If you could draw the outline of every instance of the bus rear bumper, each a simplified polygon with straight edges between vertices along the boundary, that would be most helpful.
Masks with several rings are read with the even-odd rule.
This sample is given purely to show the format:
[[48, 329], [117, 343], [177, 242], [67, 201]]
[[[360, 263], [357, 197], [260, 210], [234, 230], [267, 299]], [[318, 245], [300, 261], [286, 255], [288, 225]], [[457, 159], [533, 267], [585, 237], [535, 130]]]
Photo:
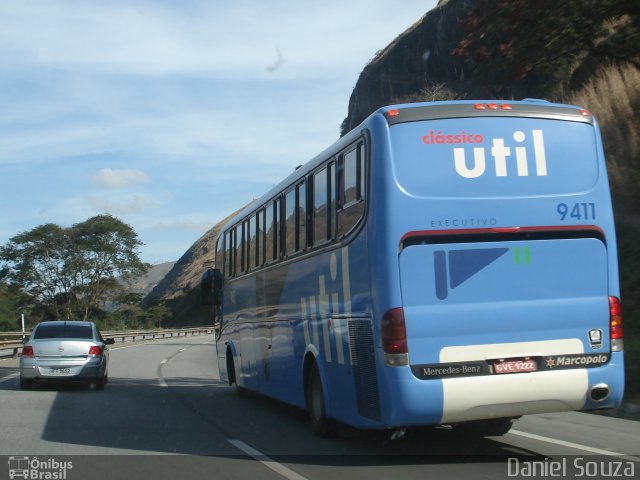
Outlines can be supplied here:
[[[391, 393], [383, 401], [383, 405], [388, 402], [388, 408], [383, 407], [383, 422], [387, 428], [410, 426], [448, 424], [468, 421], [564, 411], [574, 411], [617, 407], [621, 403], [624, 389], [624, 371], [622, 367], [622, 353], [612, 353], [612, 359], [606, 366], [588, 369], [573, 369], [515, 374], [449, 378], [443, 379], [421, 380], [412, 375], [409, 368], [396, 368], [393, 376], [398, 384], [389, 389]], [[608, 395], [597, 402], [590, 395], [594, 387], [608, 386]]]

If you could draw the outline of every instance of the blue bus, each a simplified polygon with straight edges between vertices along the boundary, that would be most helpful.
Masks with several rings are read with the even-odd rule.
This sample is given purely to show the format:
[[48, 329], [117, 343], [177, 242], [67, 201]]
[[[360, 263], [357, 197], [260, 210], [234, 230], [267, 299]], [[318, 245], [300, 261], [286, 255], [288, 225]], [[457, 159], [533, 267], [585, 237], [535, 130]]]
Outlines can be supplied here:
[[623, 340], [614, 221], [601, 139], [595, 118], [585, 109], [535, 100], [507, 102], [465, 101], [407, 104], [384, 107], [225, 223], [216, 245], [215, 266], [202, 280], [220, 326], [216, 344], [220, 376], [242, 394], [252, 391], [307, 409], [313, 431], [324, 436], [340, 423], [361, 429], [400, 429], [413, 426], [444, 425], [489, 436], [507, 433], [514, 419], [527, 414], [608, 408], [620, 405], [624, 387]]

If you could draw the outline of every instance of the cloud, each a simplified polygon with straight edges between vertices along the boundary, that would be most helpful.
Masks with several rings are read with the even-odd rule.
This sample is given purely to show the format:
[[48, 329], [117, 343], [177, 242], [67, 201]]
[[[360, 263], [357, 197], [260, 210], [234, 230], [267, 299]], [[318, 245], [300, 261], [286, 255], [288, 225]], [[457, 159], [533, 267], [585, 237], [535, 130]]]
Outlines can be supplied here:
[[147, 183], [149, 181], [149, 177], [141, 171], [128, 169], [115, 170], [110, 168], [106, 168], [101, 170], [94, 178], [95, 183], [102, 187], [114, 189], [120, 189], [143, 183]]
[[[355, 72], [363, 65], [353, 65], [353, 57], [371, 56], [390, 41], [398, 32], [391, 22], [380, 23], [380, 19], [405, 14], [407, 25], [416, 20], [414, 12], [426, 13], [429, 7], [421, 0], [412, 0], [409, 7], [399, 9], [394, 0], [377, 1], [374, 8], [366, 8], [367, 2], [343, 2], [339, 0], [311, 3], [237, 1], [233, 2], [214, 2], [203, 0], [188, 2], [160, 2], [145, 0], [101, 2], [43, 0], [38, 2], [5, 2], [0, 8], [0, 16], [4, 20], [0, 41], [14, 61], [28, 63], [35, 62], [57, 68], [114, 72], [146, 76], [194, 74], [230, 78], [242, 74], [264, 79], [272, 75], [264, 68], [273, 62], [274, 48], [280, 48], [287, 61], [278, 71], [279, 78], [316, 78], [319, 72], [341, 76], [346, 68]], [[369, 29], [355, 27], [375, 23], [378, 27]]]
[[165, 231], [189, 231], [203, 233], [210, 229], [215, 223], [210, 216], [202, 214], [202, 215], [193, 216], [195, 215], [180, 216], [159, 221], [152, 225], [150, 229]]
[[135, 213], [151, 207], [156, 206], [156, 203], [144, 195], [137, 194], [135, 195], [120, 197], [105, 197], [93, 195], [87, 197], [87, 200], [90, 205], [98, 211], [108, 213], [115, 215], [127, 215]]

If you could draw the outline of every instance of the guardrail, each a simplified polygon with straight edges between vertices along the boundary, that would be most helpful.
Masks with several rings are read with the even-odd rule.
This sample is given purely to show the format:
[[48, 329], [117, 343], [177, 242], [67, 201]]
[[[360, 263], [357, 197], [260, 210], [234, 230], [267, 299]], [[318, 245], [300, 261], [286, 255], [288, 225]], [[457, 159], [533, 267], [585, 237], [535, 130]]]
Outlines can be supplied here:
[[[132, 342], [168, 338], [184, 336], [208, 334], [214, 333], [216, 327], [212, 326], [204, 327], [193, 327], [170, 329], [138, 330], [116, 331], [105, 331], [101, 332], [104, 338], [113, 338], [116, 343], [125, 343], [127, 340]], [[18, 356], [23, 345], [22, 341], [24, 337], [32, 332], [0, 332], [0, 357], [7, 356]]]

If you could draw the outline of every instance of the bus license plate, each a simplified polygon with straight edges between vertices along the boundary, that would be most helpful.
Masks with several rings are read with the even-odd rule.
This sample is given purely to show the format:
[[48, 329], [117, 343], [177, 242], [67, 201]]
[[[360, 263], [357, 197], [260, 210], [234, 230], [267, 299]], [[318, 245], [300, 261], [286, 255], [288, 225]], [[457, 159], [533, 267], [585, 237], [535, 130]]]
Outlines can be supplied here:
[[69, 368], [50, 368], [48, 372], [52, 375], [70, 375], [71, 373], [71, 369]]
[[501, 361], [495, 362], [493, 366], [494, 370], [494, 373], [499, 374], [513, 373], [528, 372], [537, 371], [537, 366], [534, 360], [530, 359], [526, 360], [515, 360]]

